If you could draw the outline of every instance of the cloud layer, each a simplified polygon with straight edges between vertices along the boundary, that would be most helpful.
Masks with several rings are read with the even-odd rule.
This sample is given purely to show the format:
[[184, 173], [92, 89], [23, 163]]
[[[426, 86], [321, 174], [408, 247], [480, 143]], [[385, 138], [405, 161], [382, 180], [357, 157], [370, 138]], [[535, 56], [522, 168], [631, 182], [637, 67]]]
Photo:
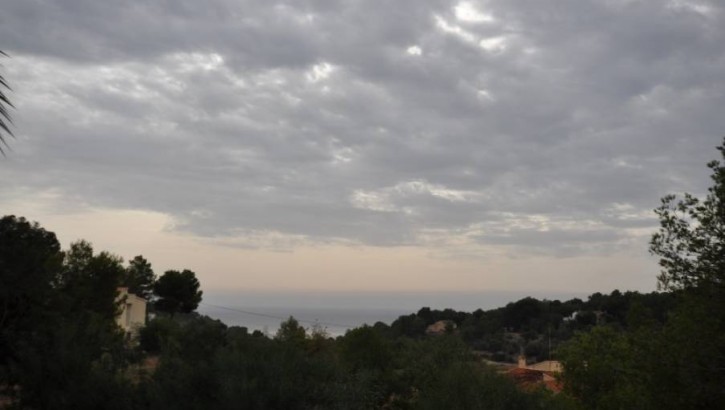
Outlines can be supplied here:
[[498, 247], [513, 252], [567, 256], [618, 251], [641, 241], [656, 223], [650, 211], [665, 193], [684, 190], [701, 192], [707, 184], [705, 162], [714, 157], [725, 127], [725, 7], [720, 1], [656, 1], [508, 0], [477, 2], [416, 1], [205, 1], [111, 3], [83, 0], [61, 2], [9, 0], [0, 18], [0, 37], [12, 58], [4, 60], [5, 75], [15, 89], [17, 142], [1, 166], [10, 186], [4, 192], [11, 198], [51, 192], [57, 206], [141, 209], [172, 215], [175, 229], [244, 246], [268, 246], [274, 240], [399, 245]]

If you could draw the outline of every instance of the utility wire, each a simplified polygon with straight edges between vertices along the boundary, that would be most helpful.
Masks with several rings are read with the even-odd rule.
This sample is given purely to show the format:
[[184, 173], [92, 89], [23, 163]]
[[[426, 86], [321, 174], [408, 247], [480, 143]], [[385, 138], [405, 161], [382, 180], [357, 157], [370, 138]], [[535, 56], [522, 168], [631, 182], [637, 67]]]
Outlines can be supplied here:
[[[244, 310], [225, 306], [210, 304], [205, 302], [201, 302], [200, 304], [211, 307], [232, 311], [245, 314], [250, 315], [274, 319], [284, 321], [288, 319], [283, 317]], [[343, 328], [352, 329], [356, 327], [356, 326], [335, 323], [329, 322], [324, 322], [316, 320], [314, 321], [294, 318], [299, 322], [315, 325], [315, 324], [320, 325], [335, 327], [339, 327]]]

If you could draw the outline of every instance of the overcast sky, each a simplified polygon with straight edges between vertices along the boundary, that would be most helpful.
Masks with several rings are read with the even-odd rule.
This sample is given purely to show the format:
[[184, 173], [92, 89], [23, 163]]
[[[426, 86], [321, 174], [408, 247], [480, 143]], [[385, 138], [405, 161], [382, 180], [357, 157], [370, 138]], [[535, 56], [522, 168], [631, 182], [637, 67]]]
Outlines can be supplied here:
[[654, 290], [657, 261], [647, 253], [647, 240], [658, 224], [652, 211], [664, 194], [686, 191], [701, 194], [709, 184], [706, 162], [717, 157], [715, 148], [725, 133], [725, 2], [712, 0], [503, 0], [481, 1], [394, 0], [187, 1], [3, 0], [0, 9], [0, 48], [12, 56], [3, 60], [3, 73], [12, 87], [16, 139], [8, 139], [12, 150], [0, 162], [3, 181], [0, 208], [4, 214], [23, 215], [56, 232], [64, 245], [79, 238], [129, 259], [140, 252], [157, 269], [194, 268], [206, 289], [365, 290], [456, 290], [607, 291], [615, 288]]

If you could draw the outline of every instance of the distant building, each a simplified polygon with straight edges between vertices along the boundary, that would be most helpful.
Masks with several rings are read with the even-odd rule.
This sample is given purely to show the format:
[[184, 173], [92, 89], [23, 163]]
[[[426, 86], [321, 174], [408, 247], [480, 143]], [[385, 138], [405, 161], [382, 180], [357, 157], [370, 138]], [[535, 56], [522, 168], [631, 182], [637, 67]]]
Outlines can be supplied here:
[[134, 333], [141, 327], [145, 326], [146, 316], [146, 309], [147, 301], [143, 298], [128, 292], [128, 288], [122, 287], [118, 289], [117, 299], [121, 304], [121, 309], [120, 313], [117, 317], [117, 323], [122, 329], [128, 333]]
[[433, 336], [438, 336], [443, 335], [456, 329], [456, 325], [453, 321], [449, 320], [440, 320], [428, 326], [425, 331], [426, 335]]
[[555, 360], [547, 360], [526, 366], [526, 368], [533, 370], [545, 371], [549, 372], [560, 373], [562, 370], [562, 366], [560, 362]]
[[516, 385], [526, 390], [530, 389], [534, 389], [542, 386], [556, 393], [560, 392], [563, 386], [560, 380], [558, 380], [556, 375], [562, 371], [561, 362], [550, 360], [537, 363], [528, 366], [524, 355], [520, 355], [518, 359], [518, 366], [507, 370], [503, 370], [503, 373], [513, 380]]
[[562, 371], [562, 366], [560, 362], [555, 360], [548, 360], [532, 364], [527, 364], [527, 360], [525, 355], [521, 354], [518, 358], [518, 368], [523, 368], [531, 370], [559, 373]]

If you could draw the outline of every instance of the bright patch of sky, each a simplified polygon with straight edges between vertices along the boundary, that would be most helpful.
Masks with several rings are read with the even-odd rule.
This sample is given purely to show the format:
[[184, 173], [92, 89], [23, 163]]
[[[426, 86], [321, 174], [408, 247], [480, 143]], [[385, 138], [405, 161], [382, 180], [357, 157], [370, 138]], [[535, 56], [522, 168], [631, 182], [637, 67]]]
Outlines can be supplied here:
[[415, 45], [414, 45], [407, 48], [406, 51], [408, 54], [413, 55], [419, 56], [422, 54], [422, 50], [419, 46]]
[[716, 12], [713, 8], [705, 2], [699, 1], [677, 0], [669, 0], [668, 7], [675, 10], [682, 10], [696, 13], [706, 17], [712, 16]]
[[488, 102], [492, 102], [496, 100], [495, 99], [494, 97], [488, 90], [484, 89], [478, 89], [477, 92], [478, 97], [483, 100]]
[[478, 10], [472, 2], [464, 1], [457, 4], [454, 8], [454, 12], [457, 19], [461, 21], [475, 23], [489, 23], [495, 21], [494, 17], [490, 14], [485, 13]]
[[455, 35], [465, 41], [470, 42], [475, 42], [476, 36], [472, 33], [464, 29], [460, 26], [451, 23], [447, 21], [441, 16], [435, 16], [436, 24], [437, 27], [444, 32]]
[[499, 53], [505, 51], [507, 46], [505, 37], [500, 36], [498, 37], [493, 37], [482, 39], [479, 43], [480, 46], [487, 51], [493, 53]]
[[362, 191], [364, 190], [357, 190], [351, 195], [350, 200], [353, 205], [360, 208], [365, 209], [388, 212], [401, 211], [410, 214], [414, 213], [414, 207], [404, 205], [408, 198], [419, 196], [429, 196], [445, 200], [453, 203], [460, 202], [474, 203], [480, 200], [481, 195], [474, 191], [461, 190], [451, 189], [439, 184], [432, 184], [423, 180], [414, 180], [410, 181], [401, 182], [392, 186], [374, 190]]
[[190, 71], [201, 70], [208, 71], [215, 70], [224, 64], [224, 58], [220, 55], [216, 53], [203, 54], [201, 53], [179, 53], [172, 56], [172, 60], [176, 61], [181, 71]]
[[323, 63], [316, 64], [312, 66], [311, 70], [307, 72], [306, 77], [310, 82], [315, 83], [328, 78], [335, 70], [334, 66], [326, 62], [321, 62]]

